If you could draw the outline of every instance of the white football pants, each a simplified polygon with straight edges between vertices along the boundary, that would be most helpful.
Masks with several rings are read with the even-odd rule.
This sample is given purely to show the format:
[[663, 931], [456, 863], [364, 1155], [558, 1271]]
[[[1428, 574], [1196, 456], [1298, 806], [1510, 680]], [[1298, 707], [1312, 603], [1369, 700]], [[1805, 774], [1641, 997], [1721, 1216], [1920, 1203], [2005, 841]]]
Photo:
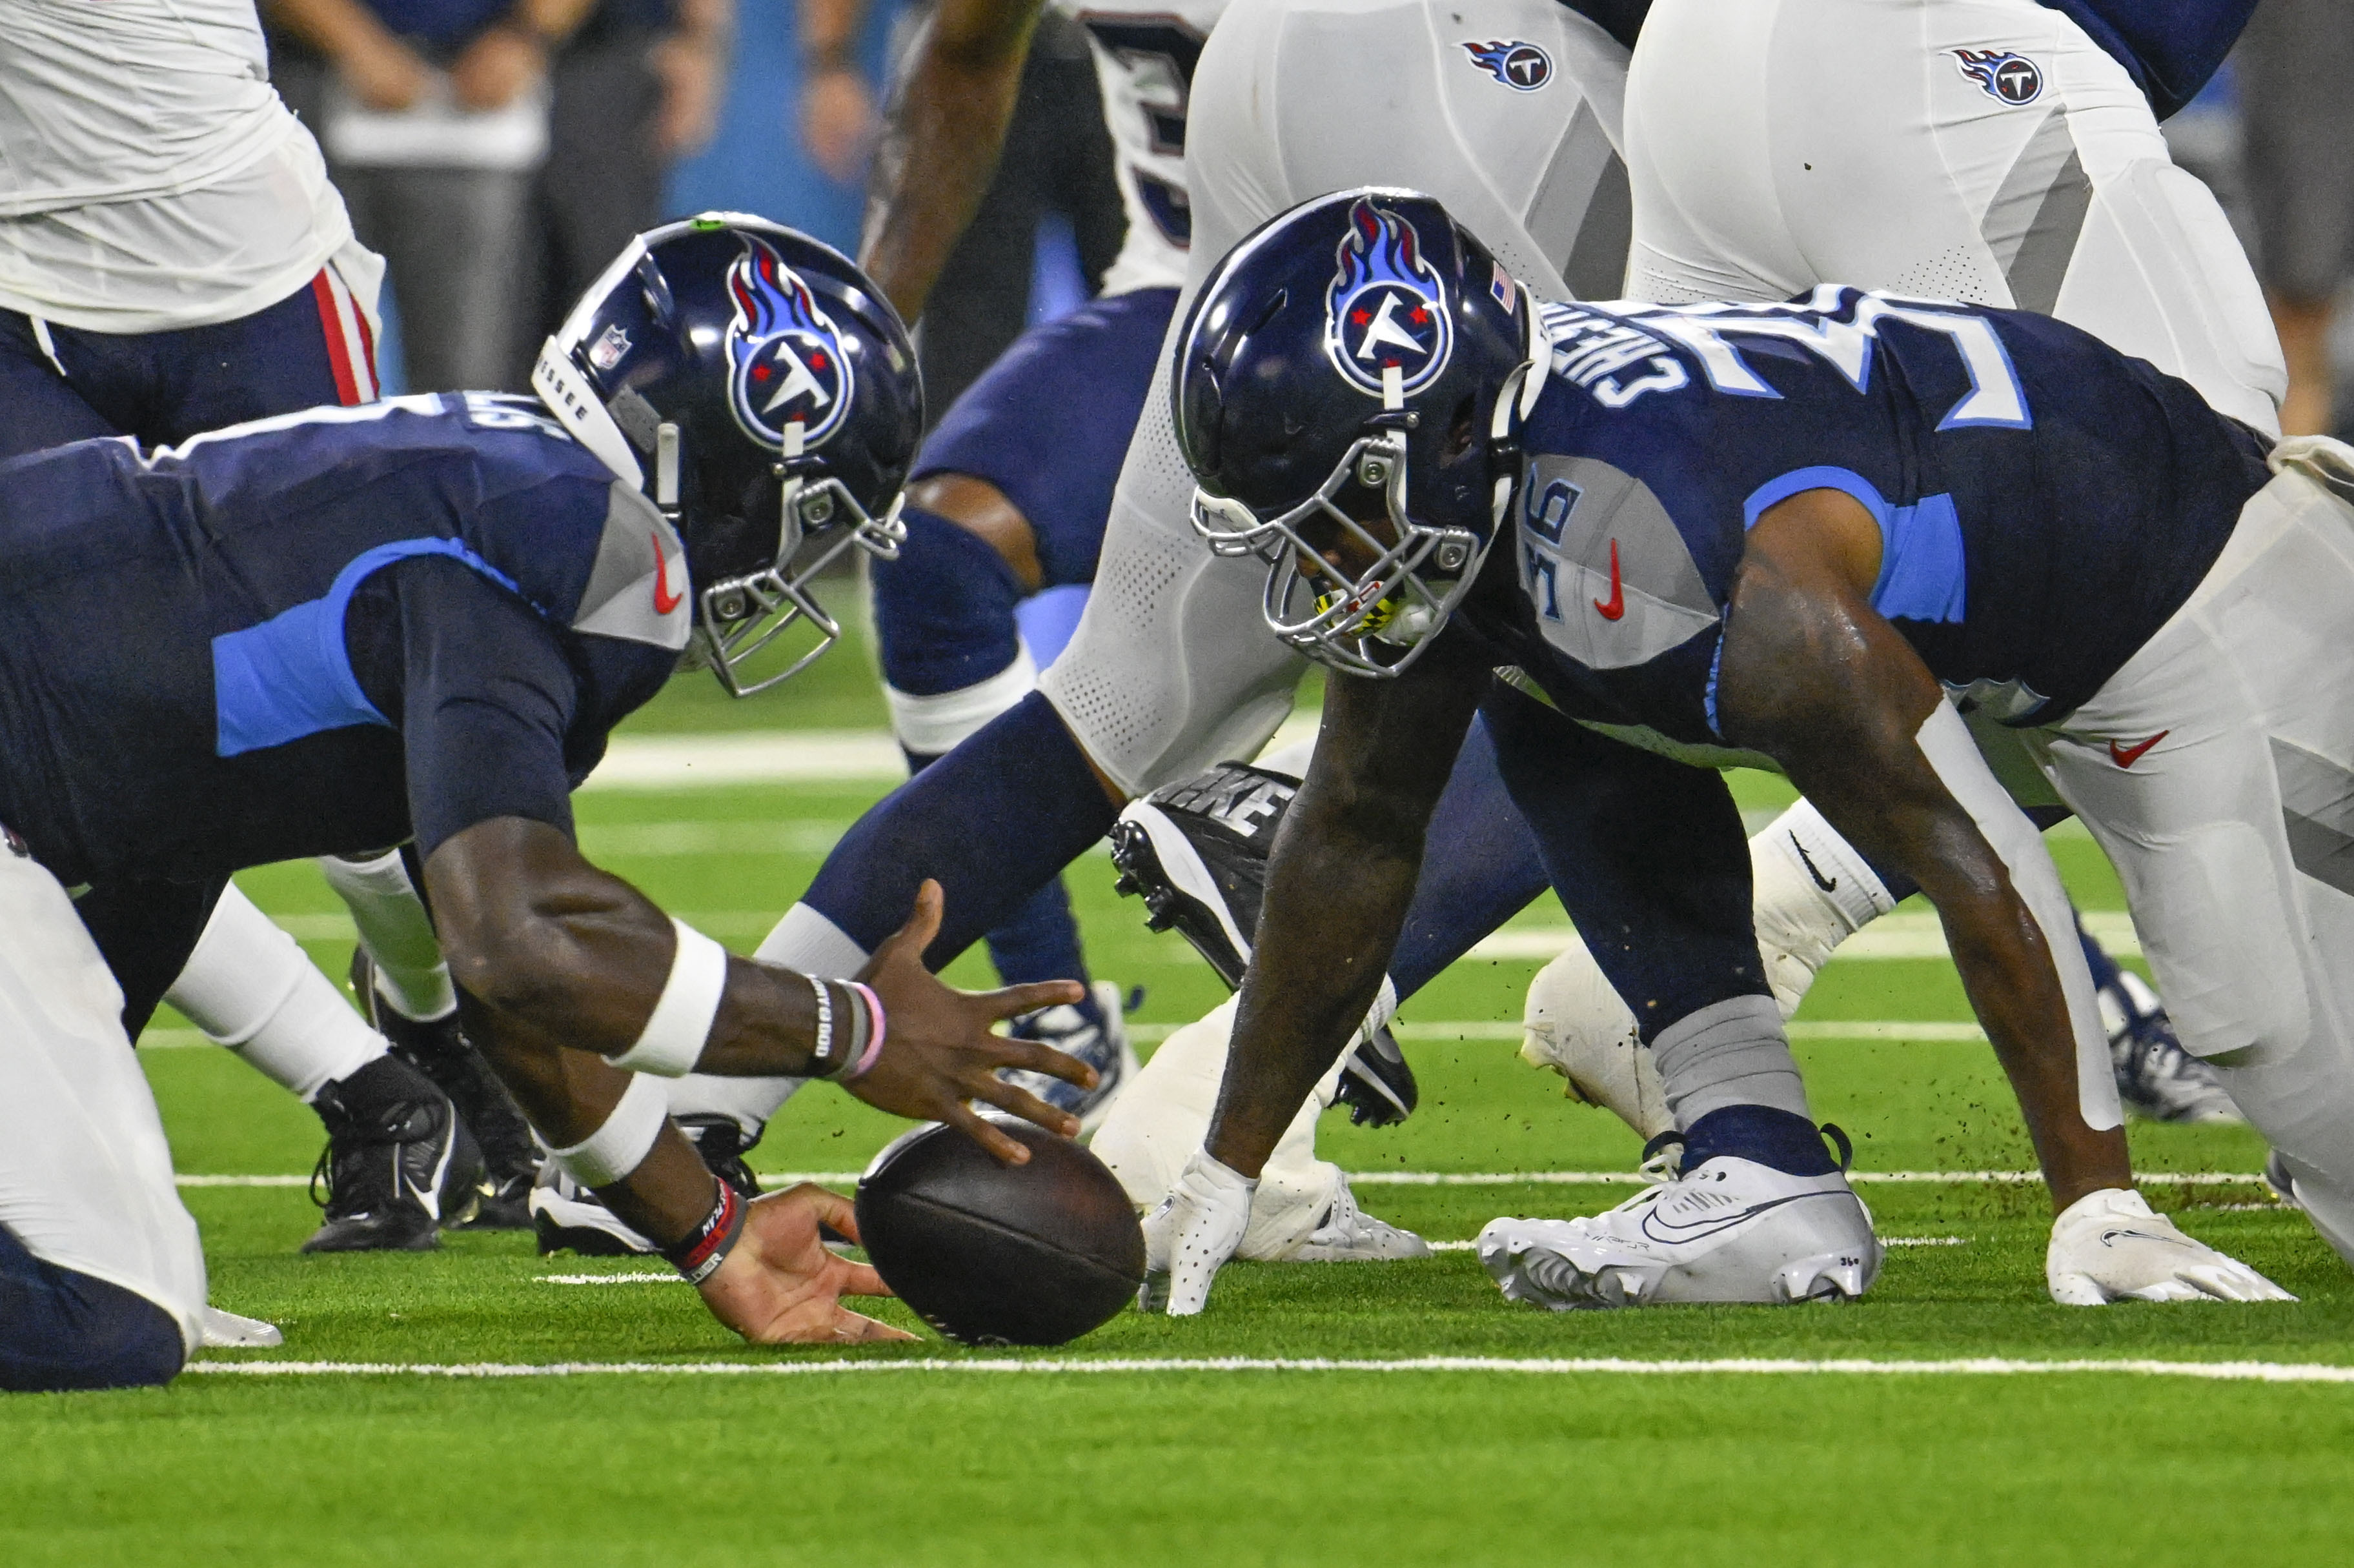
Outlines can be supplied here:
[[2253, 1126], [2292, 1164], [2301, 1199], [2331, 1234], [2354, 1237], [2354, 507], [2302, 471], [2306, 462], [2333, 467], [2343, 494], [2354, 495], [2354, 448], [2311, 438], [2275, 450], [2276, 478], [2246, 504], [2233, 537], [2190, 599], [2099, 692], [2057, 727], [2027, 735], [2055, 789], [2080, 814], [2119, 873], [2143, 949], [2185, 1048], [2210, 1063]]
[[[1830, 281], [2053, 314], [2194, 385], [2216, 409], [2274, 436], [2286, 373], [2262, 296], [2243, 252], [2208, 187], [2172, 163], [2147, 101], [2122, 68], [2062, 13], [2031, 0], [1658, 0], [1648, 14], [1627, 82], [1625, 142], [1633, 196], [1633, 241], [1626, 292], [1649, 302], [1781, 300]], [[2008, 101], [1966, 70], [1960, 52], [2019, 58]]]
[[[1083, 747], [1121, 789], [1137, 795], [1229, 758], [1254, 756], [1288, 712], [1304, 661], [1273, 637], [1261, 615], [1266, 563], [1213, 556], [1188, 522], [1193, 484], [1169, 421], [1168, 365], [1193, 297], [1224, 253], [1259, 223], [1314, 196], [1370, 184], [1416, 188], [1436, 196], [1542, 299], [1567, 296], [1564, 272], [1607, 280], [1627, 232], [1617, 135], [1627, 53], [1592, 24], [1552, 0], [1236, 0], [1214, 28], [1193, 79], [1185, 164], [1193, 227], [1189, 275], [1116, 491], [1095, 586], [1073, 641], [1038, 683]], [[1549, 55], [1552, 74], [1533, 91], [1504, 84], [1463, 46], [1497, 40], [1534, 42]]]
[[169, 1150], [153, 1097], [121, 1023], [122, 993], [59, 883], [36, 861], [0, 848], [0, 1222], [38, 1259], [117, 1285], [158, 1305], [178, 1320], [189, 1352], [200, 1344], [207, 1296], [206, 1266], [196, 1223], [177, 1196]]

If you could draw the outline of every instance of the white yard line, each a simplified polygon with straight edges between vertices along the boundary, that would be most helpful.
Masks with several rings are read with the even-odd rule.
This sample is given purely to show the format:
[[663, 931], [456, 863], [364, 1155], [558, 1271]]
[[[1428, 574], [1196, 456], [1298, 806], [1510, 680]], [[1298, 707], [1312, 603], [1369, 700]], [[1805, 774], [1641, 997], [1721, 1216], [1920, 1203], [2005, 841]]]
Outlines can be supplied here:
[[[1938, 918], [1933, 911], [1904, 910], [1880, 918], [1839, 946], [1832, 961], [1904, 961], [1947, 959], [1948, 951]], [[1478, 959], [1549, 961], [1575, 939], [1575, 928], [1564, 924], [1511, 927], [1489, 936], [1472, 948], [1469, 956]], [[2084, 913], [2085, 928], [2115, 958], [2140, 957], [2141, 948], [2129, 916], [2123, 910]]]
[[305, 1376], [399, 1376], [451, 1379], [557, 1378], [585, 1376], [784, 1377], [900, 1373], [985, 1374], [1477, 1373], [1527, 1376], [1649, 1375], [2021, 1376], [2094, 1373], [2222, 1382], [2354, 1384], [2354, 1366], [2311, 1363], [2104, 1359], [2041, 1360], [1987, 1357], [1946, 1360], [1780, 1359], [1640, 1360], [1617, 1358], [1533, 1359], [1434, 1356], [1391, 1360], [1304, 1358], [1183, 1358], [1083, 1359], [920, 1357], [897, 1360], [712, 1361], [698, 1362], [419, 1363], [277, 1361], [196, 1361], [186, 1369], [192, 1373], [262, 1377]]

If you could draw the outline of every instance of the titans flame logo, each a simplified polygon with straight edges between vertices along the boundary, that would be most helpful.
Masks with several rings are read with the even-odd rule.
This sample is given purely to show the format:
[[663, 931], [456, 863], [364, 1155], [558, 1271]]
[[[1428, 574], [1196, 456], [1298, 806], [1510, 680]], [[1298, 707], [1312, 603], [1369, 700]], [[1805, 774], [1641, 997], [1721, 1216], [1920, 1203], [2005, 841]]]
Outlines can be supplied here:
[[853, 399], [854, 370], [836, 327], [817, 305], [809, 287], [765, 240], [746, 235], [743, 253], [729, 270], [727, 284], [736, 310], [725, 341], [731, 364], [730, 401], [735, 419], [747, 433], [768, 447], [782, 450], [786, 425], [801, 422], [805, 448], [817, 448], [840, 427]]
[[1375, 397], [1383, 395], [1385, 369], [1398, 369], [1402, 392], [1409, 395], [1427, 385], [1443, 371], [1451, 352], [1452, 331], [1437, 273], [1420, 253], [1419, 237], [1409, 222], [1362, 197], [1351, 207], [1349, 234], [1336, 249], [1336, 273], [1327, 293], [1326, 350], [1331, 362], [1352, 385]]
[[1953, 49], [1961, 74], [1977, 83], [1990, 96], [2006, 104], [2017, 106], [2033, 102], [2041, 94], [2044, 84], [2040, 68], [2029, 58], [2005, 50]]
[[1535, 91], [1550, 79], [1553, 69], [1549, 56], [1542, 48], [1521, 40], [1468, 41], [1461, 43], [1474, 63], [1490, 72], [1500, 83], [1519, 91]]

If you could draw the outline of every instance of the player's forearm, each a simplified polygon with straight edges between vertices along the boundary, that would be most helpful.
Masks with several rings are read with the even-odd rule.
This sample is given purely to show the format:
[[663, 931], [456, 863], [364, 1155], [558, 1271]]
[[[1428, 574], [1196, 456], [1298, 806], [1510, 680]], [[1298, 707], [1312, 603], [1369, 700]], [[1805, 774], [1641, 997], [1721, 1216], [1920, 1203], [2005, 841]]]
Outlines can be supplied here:
[[951, 1], [928, 23], [916, 47], [910, 69], [895, 95], [875, 163], [860, 262], [907, 321], [914, 323], [991, 183], [1017, 97], [1023, 65], [1038, 13], [1038, 0], [1011, 0], [961, 10], [987, 10], [986, 26], [965, 22]]
[[543, 1036], [572, 1052], [610, 1058], [648, 1057], [649, 1070], [674, 1074], [692, 1068], [725, 1075], [805, 1076], [816, 1067], [821, 1032], [832, 1063], [854, 1034], [855, 1002], [846, 987], [829, 986], [828, 1026], [822, 1031], [815, 987], [801, 976], [719, 952], [706, 938], [679, 933], [670, 918], [631, 885], [588, 863], [557, 829], [521, 818], [498, 818], [470, 827], [435, 848], [424, 870], [453, 981], [502, 1025]]
[[2122, 1126], [2100, 1131], [2086, 1125], [2081, 1107], [2078, 1050], [2048, 938], [2031, 911], [2005, 881], [1999, 890], [1972, 896], [1951, 892], [1939, 911], [1963, 985], [2015, 1092], [2057, 1213], [2093, 1191], [2132, 1186], [2130, 1160]]
[[366, 48], [395, 44], [397, 40], [377, 16], [358, 0], [264, 0], [264, 9], [270, 20], [336, 61]]
[[[695, 1150], [665, 1118], [633, 1134], [640, 1118], [620, 1107], [636, 1077], [595, 1056], [564, 1047], [558, 1039], [520, 1020], [491, 1013], [476, 999], [461, 994], [468, 1033], [514, 1097], [535, 1129], [552, 1150], [585, 1149], [587, 1181], [625, 1223], [664, 1248], [690, 1234], [710, 1211], [716, 1195], [714, 1180]], [[621, 1166], [609, 1180], [598, 1180], [599, 1160]]]
[[1245, 983], [1217, 1107], [1205, 1140], [1209, 1152], [1235, 1171], [1255, 1178], [1320, 1078], [1346, 1048], [1376, 996], [1410, 902], [1420, 863], [1421, 833], [1368, 833], [1303, 792], [1288, 821], [1270, 870], [1253, 963]]

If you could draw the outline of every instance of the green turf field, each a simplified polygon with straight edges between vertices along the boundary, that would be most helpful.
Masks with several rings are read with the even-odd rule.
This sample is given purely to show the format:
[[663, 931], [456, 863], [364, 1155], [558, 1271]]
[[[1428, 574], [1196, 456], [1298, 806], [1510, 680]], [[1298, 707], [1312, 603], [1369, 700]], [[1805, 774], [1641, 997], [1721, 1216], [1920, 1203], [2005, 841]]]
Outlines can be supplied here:
[[[281, 1351], [211, 1356], [169, 1391], [0, 1401], [0, 1563], [2015, 1563], [2335, 1560], [2354, 1496], [2354, 1385], [2250, 1377], [2249, 1365], [2354, 1367], [2354, 1281], [2296, 1217], [2245, 1181], [2151, 1181], [2152, 1201], [2303, 1298], [2296, 1306], [2058, 1308], [2042, 1293], [2043, 1196], [2032, 1184], [1976, 1179], [1875, 1181], [1861, 1188], [1895, 1246], [1872, 1295], [1856, 1306], [1553, 1316], [1504, 1304], [1464, 1251], [1410, 1265], [1231, 1266], [1206, 1316], [1183, 1322], [1128, 1314], [1066, 1351], [1021, 1360], [937, 1342], [850, 1352], [747, 1351], [676, 1282], [555, 1283], [658, 1273], [652, 1265], [535, 1258], [527, 1235], [458, 1235], [431, 1256], [303, 1258], [293, 1252], [316, 1218], [302, 1187], [321, 1139], [312, 1114], [166, 1017], [143, 1053], [209, 1249], [217, 1304], [282, 1325]], [[1325, 1150], [1357, 1172], [1365, 1205], [1439, 1242], [1462, 1242], [1499, 1213], [1579, 1213], [1619, 1201], [1631, 1185], [1496, 1177], [1627, 1171], [1634, 1138], [1515, 1057], [1521, 995], [1537, 958], [1469, 960], [1405, 1010], [1424, 1107], [1405, 1128], [1372, 1133], [1328, 1118]], [[1836, 961], [1812, 993], [1797, 1031], [1819, 1114], [1851, 1130], [1866, 1176], [2022, 1171], [2031, 1160], [2008, 1095], [1943, 961], [1897, 957]], [[888, 779], [584, 793], [583, 847], [736, 948], [749, 948], [805, 884], [827, 846]], [[1098, 854], [1072, 875], [1097, 974], [1147, 989], [1140, 1032], [1154, 1038], [1222, 994], [1178, 938], [1147, 934]], [[794, 690], [738, 705], [694, 685], [668, 695], [631, 728], [674, 736], [753, 722], [846, 731], [878, 727], [880, 711], [856, 652], [837, 653]], [[790, 1105], [753, 1161], [763, 1172], [854, 1172], [898, 1125], [822, 1086]], [[245, 885], [340, 974], [350, 941], [333, 895], [302, 865], [251, 874]], [[2136, 1128], [2143, 1170], [2212, 1176], [2255, 1171], [2262, 1148], [2241, 1129]], [[2054, 845], [2087, 908], [2119, 909], [2117, 887], [2088, 839], [2062, 833]], [[466, 1373], [237, 1372], [253, 1362], [436, 1366]], [[1560, 914], [1539, 906], [1504, 950], [1541, 952]], [[1744, 804], [1763, 810], [1784, 797], [1773, 780], [1744, 778]], [[2231, 1382], [2181, 1375], [2182, 1363], [2239, 1363]]]

